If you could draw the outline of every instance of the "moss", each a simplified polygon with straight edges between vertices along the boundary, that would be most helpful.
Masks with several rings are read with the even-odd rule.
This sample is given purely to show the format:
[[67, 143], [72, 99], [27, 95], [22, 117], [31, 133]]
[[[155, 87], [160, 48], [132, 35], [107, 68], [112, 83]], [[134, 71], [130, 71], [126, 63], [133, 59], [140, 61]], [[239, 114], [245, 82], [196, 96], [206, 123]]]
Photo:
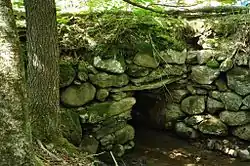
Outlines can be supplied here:
[[73, 81], [76, 75], [76, 72], [74, 68], [73, 67], [71, 62], [63, 61], [61, 61], [60, 64], [60, 87], [64, 87], [70, 85]]
[[58, 151], [64, 153], [66, 152], [69, 156], [73, 156], [80, 153], [79, 150], [79, 149], [69, 142], [68, 141], [68, 140], [62, 137], [61, 137], [57, 139], [53, 142], [55, 146]]

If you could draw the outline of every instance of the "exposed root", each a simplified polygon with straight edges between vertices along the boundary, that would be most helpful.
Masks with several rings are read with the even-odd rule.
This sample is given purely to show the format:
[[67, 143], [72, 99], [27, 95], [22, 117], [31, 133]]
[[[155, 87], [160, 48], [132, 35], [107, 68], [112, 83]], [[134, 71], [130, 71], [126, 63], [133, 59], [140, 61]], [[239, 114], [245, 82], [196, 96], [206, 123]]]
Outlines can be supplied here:
[[118, 164], [111, 150], [110, 153], [110, 154], [114, 162], [115, 166], [118, 166]]
[[51, 152], [45, 148], [40, 140], [37, 140], [37, 142], [41, 149], [45, 152], [56, 161], [61, 161], [63, 160], [59, 158]]

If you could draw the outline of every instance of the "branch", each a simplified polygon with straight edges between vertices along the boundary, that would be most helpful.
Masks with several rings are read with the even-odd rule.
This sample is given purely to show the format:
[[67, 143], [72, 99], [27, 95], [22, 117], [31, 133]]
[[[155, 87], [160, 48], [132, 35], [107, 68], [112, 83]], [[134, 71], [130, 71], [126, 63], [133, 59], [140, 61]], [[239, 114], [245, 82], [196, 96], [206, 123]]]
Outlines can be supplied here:
[[189, 8], [187, 7], [192, 7], [197, 5], [199, 4], [187, 5], [182, 5], [184, 6], [180, 5], [175, 5], [161, 4], [157, 3], [154, 3], [150, 4], [146, 7], [153, 6], [159, 6], [172, 7], [179, 8], [184, 7]]
[[161, 14], [167, 14], [166, 10], [165, 12], [163, 11], [156, 10], [152, 8], [148, 7], [146, 7], [137, 3], [133, 2], [130, 0], [122, 0], [125, 2], [137, 7], [150, 11]]

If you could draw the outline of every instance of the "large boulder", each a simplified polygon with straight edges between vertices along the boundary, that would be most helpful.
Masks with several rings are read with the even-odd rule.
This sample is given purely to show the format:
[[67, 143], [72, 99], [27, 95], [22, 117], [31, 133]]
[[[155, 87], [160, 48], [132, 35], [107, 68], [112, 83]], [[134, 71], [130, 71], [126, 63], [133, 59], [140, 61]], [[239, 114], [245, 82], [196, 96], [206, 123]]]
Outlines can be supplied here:
[[119, 101], [109, 102], [96, 103], [89, 106], [84, 110], [81, 112], [80, 111], [80, 116], [83, 122], [86, 123], [95, 123], [106, 120], [107, 119], [113, 116], [118, 115], [127, 111], [130, 111], [133, 106], [136, 102], [135, 98], [131, 97], [127, 97], [129, 98], [125, 98]]
[[224, 105], [225, 105], [225, 109], [228, 110], [234, 111], [238, 111], [242, 103], [242, 99], [241, 96], [238, 95], [232, 92], [225, 92], [220, 94], [220, 98]]
[[88, 83], [83, 83], [85, 84], [77, 85], [73, 85], [67, 88], [63, 91], [61, 95], [61, 99], [62, 103], [68, 106], [70, 106], [77, 107], [82, 106], [87, 103], [93, 100], [95, 96], [96, 92], [96, 89], [92, 84]]
[[248, 124], [246, 125], [240, 126], [235, 128], [232, 132], [233, 135], [238, 137], [242, 139], [250, 141], [250, 124]]
[[246, 124], [250, 122], [250, 112], [244, 111], [235, 112], [231, 111], [224, 111], [220, 113], [220, 116], [219, 114], [221, 120], [225, 123], [230, 126], [235, 126], [242, 125]]
[[94, 57], [93, 63], [94, 67], [96, 67], [98, 69], [108, 72], [115, 73], [119, 74], [124, 73], [125, 69], [125, 63], [123, 59], [122, 58], [120, 59], [114, 59], [116, 58], [111, 59], [107, 59], [103, 60], [100, 56], [95, 56], [97, 57]]
[[153, 56], [151, 53], [144, 52], [140, 52], [136, 54], [133, 61], [136, 65], [144, 67], [152, 68], [156, 68], [160, 65], [159, 64], [158, 60], [154, 57]]
[[208, 97], [207, 104], [207, 111], [212, 114], [213, 114], [218, 111], [223, 109], [224, 108], [224, 104], [223, 103], [216, 100], [212, 98]]
[[61, 117], [60, 121], [61, 123], [60, 128], [64, 137], [71, 143], [75, 145], [75, 146], [79, 146], [80, 142], [81, 144], [82, 134], [82, 128], [80, 122], [79, 115], [75, 112], [73, 110], [64, 108], [63, 110], [62, 108], [60, 112], [61, 114], [60, 118]]
[[203, 96], [190, 96], [186, 98], [181, 102], [181, 110], [186, 113], [190, 115], [200, 114], [204, 112], [205, 110], [205, 97]]
[[218, 77], [220, 73], [218, 69], [213, 69], [206, 66], [193, 66], [192, 69], [191, 77], [193, 81], [198, 83], [201, 84], [210, 84]]
[[128, 125], [125, 126], [125, 127], [119, 130], [114, 133], [115, 137], [115, 143], [119, 144], [123, 144], [129, 141], [134, 139], [135, 133], [134, 128], [132, 126]]
[[228, 134], [228, 130], [226, 125], [219, 119], [216, 118], [212, 116], [211, 117], [201, 122], [198, 126], [199, 131], [200, 131], [205, 134], [208, 134], [222, 136], [226, 136]]
[[65, 87], [71, 84], [73, 81], [76, 75], [76, 72], [72, 65], [72, 63], [68, 61], [61, 61], [59, 66], [60, 72], [60, 87]]
[[173, 50], [169, 49], [171, 50], [169, 50], [166, 52], [160, 52], [160, 53], [163, 63], [176, 64], [185, 64], [186, 59], [187, 55], [187, 52], [186, 51], [180, 52]]
[[227, 79], [228, 87], [233, 90], [238, 94], [244, 96], [250, 94], [250, 70], [246, 68], [236, 67], [235, 67], [227, 73]]
[[102, 88], [111, 87], [120, 87], [124, 86], [128, 84], [129, 80], [128, 76], [125, 74], [117, 75], [113, 75], [109, 74], [102, 72], [104, 73], [99, 73], [94, 75], [92, 74], [89, 75], [90, 80], [93, 84], [98, 86]]

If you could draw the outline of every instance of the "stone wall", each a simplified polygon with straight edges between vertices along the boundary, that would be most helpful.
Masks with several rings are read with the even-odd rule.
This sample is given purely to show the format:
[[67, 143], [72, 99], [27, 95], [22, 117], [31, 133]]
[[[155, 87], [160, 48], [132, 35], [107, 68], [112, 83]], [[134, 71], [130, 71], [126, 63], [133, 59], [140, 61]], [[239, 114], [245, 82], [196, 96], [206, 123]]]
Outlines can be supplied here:
[[131, 149], [134, 145], [133, 141], [135, 133], [133, 127], [126, 123], [131, 118], [131, 111], [136, 102], [134, 92], [161, 88], [166, 87], [168, 92], [164, 107], [159, 110], [161, 114], [152, 114], [152, 118], [156, 120], [160, 118], [164, 120], [164, 128], [172, 130], [181, 136], [192, 138], [198, 138], [201, 136], [228, 136], [233, 135], [244, 140], [250, 140], [250, 82], [249, 55], [237, 46], [223, 49], [214, 43], [215, 38], [203, 38], [207, 31], [200, 32], [200, 38], [199, 42], [203, 49], [199, 50], [185, 50], [181, 52], [169, 49], [153, 55], [152, 51], [141, 51], [130, 57], [123, 57], [103, 58], [99, 56], [95, 56], [87, 60], [78, 60], [68, 57], [62, 58], [60, 65], [60, 79], [62, 111], [62, 117], [64, 136], [77, 146], [88, 152], [95, 153], [99, 150], [113, 150], [117, 156], [122, 156], [126, 150]]

